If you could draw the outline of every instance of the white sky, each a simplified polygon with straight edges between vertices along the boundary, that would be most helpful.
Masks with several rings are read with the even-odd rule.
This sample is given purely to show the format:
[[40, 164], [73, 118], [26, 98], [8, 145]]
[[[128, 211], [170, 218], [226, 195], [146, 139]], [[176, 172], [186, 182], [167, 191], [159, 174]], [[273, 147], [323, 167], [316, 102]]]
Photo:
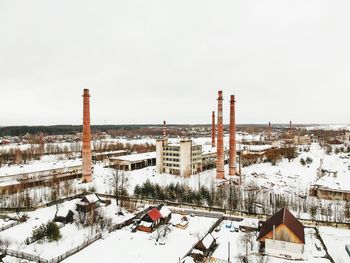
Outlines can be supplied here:
[[217, 90], [222, 89], [224, 93], [224, 116], [227, 123], [229, 94], [235, 94], [237, 101], [237, 123], [286, 123], [291, 120], [295, 123], [350, 123], [350, 1], [294, 0], [255, 0], [218, 1], [194, 0], [127, 0], [121, 1], [51, 0], [0, 0], [0, 125], [80, 124], [82, 117], [82, 88], [89, 88], [91, 93], [91, 110], [92, 124], [109, 124], [160, 123], [165, 119], [169, 123], [210, 123], [211, 111], [216, 109]]

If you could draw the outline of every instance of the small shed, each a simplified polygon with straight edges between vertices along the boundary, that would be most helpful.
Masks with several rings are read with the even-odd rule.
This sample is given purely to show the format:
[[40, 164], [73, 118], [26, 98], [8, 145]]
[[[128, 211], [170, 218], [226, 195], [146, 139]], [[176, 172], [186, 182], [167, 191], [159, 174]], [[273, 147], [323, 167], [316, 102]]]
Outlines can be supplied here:
[[[203, 255], [203, 257], [207, 257], [211, 252], [213, 252], [217, 245], [216, 240], [211, 233], [208, 233], [202, 240], [198, 241], [194, 248], [193, 253], [198, 250], [199, 251], [201, 251]], [[195, 253], [198, 254], [200, 253]]]
[[88, 213], [94, 210], [99, 207], [100, 207], [101, 203], [101, 199], [94, 193], [92, 194], [87, 195], [79, 201], [76, 205], [76, 210], [79, 212]]
[[160, 213], [162, 217], [161, 219], [162, 223], [168, 223], [171, 219], [172, 212], [164, 205], [162, 204], [157, 207], [157, 208]]

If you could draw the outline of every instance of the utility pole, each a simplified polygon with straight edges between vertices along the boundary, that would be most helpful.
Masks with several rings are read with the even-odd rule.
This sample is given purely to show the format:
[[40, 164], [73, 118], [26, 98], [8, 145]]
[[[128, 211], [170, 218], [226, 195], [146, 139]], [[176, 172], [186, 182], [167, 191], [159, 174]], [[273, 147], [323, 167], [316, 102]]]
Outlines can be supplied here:
[[228, 263], [232, 262], [230, 260], [230, 242], [228, 242]]

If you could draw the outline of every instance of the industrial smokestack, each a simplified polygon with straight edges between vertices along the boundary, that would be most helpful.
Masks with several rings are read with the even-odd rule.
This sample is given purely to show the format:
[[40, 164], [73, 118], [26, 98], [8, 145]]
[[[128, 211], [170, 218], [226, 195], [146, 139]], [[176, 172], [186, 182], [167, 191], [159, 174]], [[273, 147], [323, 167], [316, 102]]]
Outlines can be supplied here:
[[292, 129], [292, 121], [290, 121], [290, 125], [289, 128]]
[[236, 138], [235, 127], [236, 129], [235, 120], [235, 96], [233, 95], [231, 95], [230, 106], [230, 127], [229, 150], [229, 175], [233, 176], [236, 172]]
[[224, 154], [223, 133], [223, 101], [222, 90], [218, 91], [218, 109], [217, 130], [217, 157], [216, 178], [219, 179], [224, 179]]
[[83, 168], [82, 173], [82, 178], [83, 182], [91, 182], [92, 180], [92, 173], [91, 166], [92, 162], [91, 145], [91, 139], [90, 118], [90, 98], [89, 91], [88, 89], [84, 89], [83, 98], [83, 137], [82, 158], [82, 164]]
[[271, 124], [269, 121], [268, 132], [268, 140], [271, 141]]
[[217, 139], [215, 138], [216, 136], [215, 120], [215, 111], [212, 111], [212, 128], [211, 132], [212, 138], [212, 147], [215, 147], [216, 145], [215, 140]]
[[163, 139], [167, 138], [167, 131], [166, 122], [164, 119], [163, 124]]

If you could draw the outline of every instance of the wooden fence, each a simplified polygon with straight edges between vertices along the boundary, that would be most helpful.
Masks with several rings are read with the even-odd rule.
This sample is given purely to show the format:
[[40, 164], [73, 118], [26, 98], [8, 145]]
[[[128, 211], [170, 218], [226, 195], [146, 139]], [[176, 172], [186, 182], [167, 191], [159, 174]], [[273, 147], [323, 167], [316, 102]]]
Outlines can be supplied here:
[[2, 227], [0, 227], [0, 232], [4, 231], [10, 228], [19, 224], [21, 224], [21, 222], [19, 221], [15, 221]]

